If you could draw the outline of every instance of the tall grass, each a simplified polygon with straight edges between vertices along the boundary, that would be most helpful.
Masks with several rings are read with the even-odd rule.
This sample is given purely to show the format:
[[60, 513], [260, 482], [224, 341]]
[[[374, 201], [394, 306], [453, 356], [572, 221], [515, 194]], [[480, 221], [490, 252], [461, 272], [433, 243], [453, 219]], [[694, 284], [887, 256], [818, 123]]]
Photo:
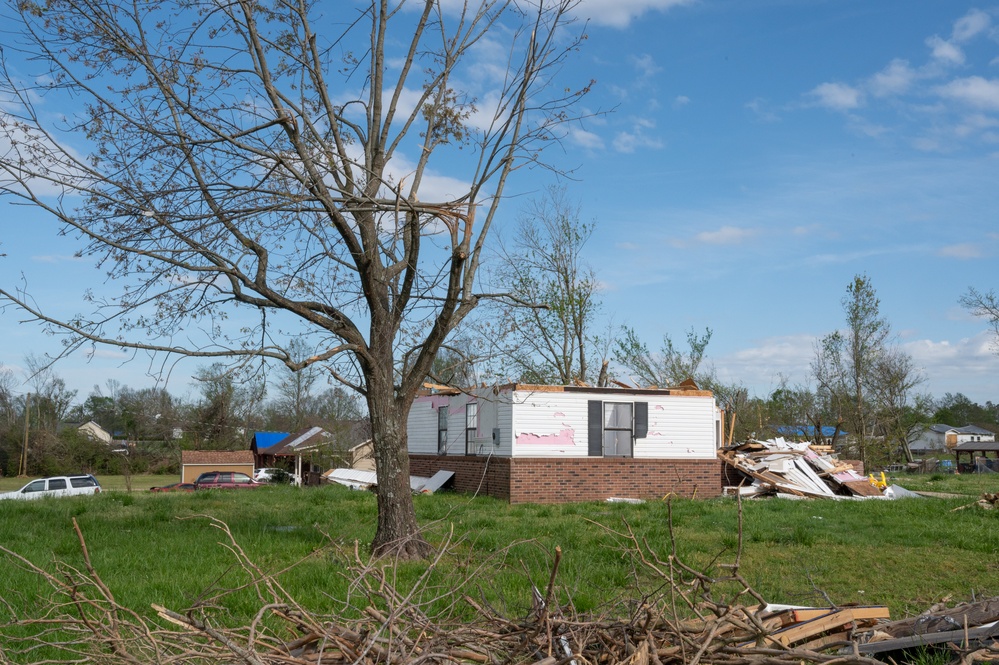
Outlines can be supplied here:
[[[83, 562], [71, 524], [77, 518], [95, 566], [124, 605], [144, 611], [152, 602], [181, 610], [220, 590], [240, 587], [246, 580], [209, 516], [224, 521], [247, 554], [267, 571], [284, 571], [279, 579], [299, 600], [320, 613], [344, 599], [349, 581], [342, 573], [344, 558], [373, 538], [376, 520], [375, 496], [338, 487], [300, 488], [274, 486], [252, 491], [217, 491], [182, 494], [105, 492], [97, 496], [0, 503], [0, 544], [42, 566], [51, 567], [58, 560], [77, 567]], [[999, 515], [976, 508], [951, 512], [973, 498], [851, 502], [763, 500], [744, 503], [742, 526], [742, 573], [771, 602], [804, 604], [847, 603], [889, 604], [895, 616], [914, 614], [942, 598], [999, 595]], [[471, 569], [489, 556], [497, 559], [475, 582], [478, 593], [491, 602], [524, 611], [530, 606], [530, 582], [544, 586], [555, 545], [564, 551], [558, 582], [579, 610], [595, 609], [611, 599], [632, 592], [636, 583], [631, 555], [621, 534], [629, 529], [665, 556], [671, 547], [668, 506], [660, 501], [640, 505], [597, 503], [513, 506], [487, 498], [441, 494], [415, 497], [417, 510], [432, 542], [456, 541], [446, 565]], [[731, 560], [740, 541], [737, 508], [733, 499], [673, 501], [673, 536], [678, 554], [692, 564], [707, 570]], [[38, 580], [6, 558], [0, 560], [0, 595], [15, 608], [35, 608], [44, 589]], [[224, 607], [233, 617], [246, 619], [256, 606], [253, 593], [247, 589], [225, 598]], [[424, 571], [425, 563], [410, 563], [397, 569], [403, 583]]]

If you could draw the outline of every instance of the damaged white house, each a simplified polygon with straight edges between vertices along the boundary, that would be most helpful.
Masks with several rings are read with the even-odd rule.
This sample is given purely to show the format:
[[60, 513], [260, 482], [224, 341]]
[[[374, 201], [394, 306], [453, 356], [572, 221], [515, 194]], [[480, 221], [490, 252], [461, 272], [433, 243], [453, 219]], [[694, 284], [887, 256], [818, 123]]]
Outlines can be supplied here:
[[462, 391], [445, 389], [418, 396], [410, 413], [408, 427], [411, 473], [427, 477], [442, 469], [455, 472], [455, 489], [492, 495], [514, 503], [601, 500], [609, 498], [660, 498], [670, 492], [685, 496], [717, 496], [722, 491], [721, 466], [716, 454], [723, 437], [723, 414], [711, 392], [688, 387], [661, 390], [512, 384]]

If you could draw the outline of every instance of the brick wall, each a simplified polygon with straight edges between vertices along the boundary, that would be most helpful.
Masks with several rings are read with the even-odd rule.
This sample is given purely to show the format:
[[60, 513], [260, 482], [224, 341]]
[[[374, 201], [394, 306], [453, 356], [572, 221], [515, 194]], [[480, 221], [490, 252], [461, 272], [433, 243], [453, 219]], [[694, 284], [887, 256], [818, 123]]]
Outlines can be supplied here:
[[684, 497], [719, 497], [722, 488], [723, 466], [719, 460], [685, 460], [610, 458], [520, 458], [411, 455], [411, 474], [429, 477], [442, 468], [455, 472], [455, 489], [461, 492], [485, 494], [514, 503], [549, 503], [602, 500], [612, 497], [648, 499], [659, 499], [671, 492]]

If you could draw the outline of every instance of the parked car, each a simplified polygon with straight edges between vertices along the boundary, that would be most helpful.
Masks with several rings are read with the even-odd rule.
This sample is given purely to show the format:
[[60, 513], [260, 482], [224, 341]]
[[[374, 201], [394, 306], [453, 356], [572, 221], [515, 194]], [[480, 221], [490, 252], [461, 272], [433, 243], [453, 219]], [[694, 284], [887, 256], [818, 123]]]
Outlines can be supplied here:
[[262, 487], [265, 483], [258, 482], [245, 473], [225, 471], [211, 471], [200, 474], [194, 483], [196, 490], [206, 489], [247, 488]]
[[296, 485], [300, 484], [299, 477], [295, 474], [289, 472], [284, 469], [276, 468], [260, 468], [255, 470], [254, 475], [254, 480], [261, 482], [290, 482]]
[[194, 483], [188, 483], [178, 482], [167, 485], [151, 487], [149, 491], [156, 492], [186, 491], [190, 492], [195, 490], [196, 488]]
[[82, 475], [49, 477], [31, 481], [19, 490], [0, 494], [0, 499], [36, 499], [48, 496], [58, 497], [65, 496], [98, 494], [101, 490], [101, 486], [94, 476], [87, 474]]

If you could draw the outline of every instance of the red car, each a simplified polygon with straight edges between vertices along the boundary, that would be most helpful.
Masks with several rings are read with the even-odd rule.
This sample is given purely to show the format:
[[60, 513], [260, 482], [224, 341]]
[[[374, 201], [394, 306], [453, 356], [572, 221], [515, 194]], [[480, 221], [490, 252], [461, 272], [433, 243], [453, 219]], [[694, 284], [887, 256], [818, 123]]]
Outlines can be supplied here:
[[196, 489], [233, 488], [256, 488], [266, 485], [253, 480], [249, 475], [240, 472], [218, 471], [209, 471], [201, 474], [194, 483]]
[[194, 483], [188, 483], [179, 482], [163, 486], [150, 487], [150, 491], [155, 492], [186, 491], [189, 492], [196, 490]]

